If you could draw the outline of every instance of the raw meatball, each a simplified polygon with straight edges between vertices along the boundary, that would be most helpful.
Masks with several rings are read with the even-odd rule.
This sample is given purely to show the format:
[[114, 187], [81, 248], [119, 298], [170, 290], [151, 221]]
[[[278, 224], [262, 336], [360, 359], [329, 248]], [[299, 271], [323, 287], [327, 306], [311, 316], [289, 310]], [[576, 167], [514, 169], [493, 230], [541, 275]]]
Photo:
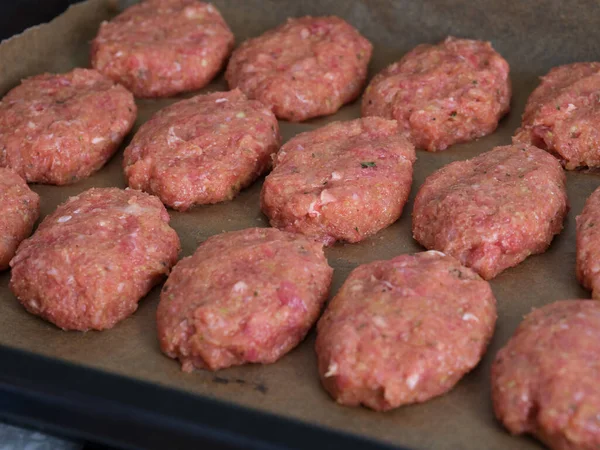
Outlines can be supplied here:
[[130, 131], [136, 118], [137, 110], [133, 96], [124, 88], [94, 70], [77, 69], [64, 74], [44, 74], [25, 79], [5, 96], [0, 103], [0, 167], [10, 167], [29, 182], [61, 185], [75, 182], [88, 176], [103, 166], [114, 153], [126, 134]]
[[343, 122], [335, 122], [319, 129], [298, 135], [285, 144], [275, 158], [273, 171], [265, 180], [261, 195], [261, 208], [270, 219], [271, 225], [289, 231], [304, 233], [329, 245], [338, 240], [357, 242], [388, 226], [398, 219], [410, 193], [415, 155], [414, 147], [404, 138], [398, 134], [399, 128], [397, 122], [379, 118], [366, 118]]
[[138, 97], [162, 97], [201, 88], [208, 84], [222, 68], [234, 45], [234, 36], [218, 11], [213, 5], [193, 0], [146, 0], [129, 8], [109, 22], [102, 22], [98, 35], [92, 42], [91, 51], [92, 66], [114, 80], [124, 85]]
[[34, 224], [39, 216], [40, 197], [28, 187], [24, 180], [10, 169], [0, 168], [0, 271], [9, 268], [9, 262], [14, 255], [20, 242], [31, 234]]
[[207, 204], [230, 200], [270, 167], [272, 154], [279, 148], [280, 140], [277, 120], [269, 109], [257, 101], [250, 101], [238, 90], [201, 95], [174, 104], [160, 111], [141, 127], [124, 153], [124, 169], [130, 187], [143, 190], [158, 196], [167, 205], [178, 210], [186, 210], [197, 204]]
[[157, 325], [161, 348], [169, 357], [179, 359], [185, 372], [195, 368], [215, 370], [246, 363], [272, 363], [288, 352], [300, 342], [317, 319], [328, 294], [332, 273], [323, 252], [322, 245], [298, 235], [269, 228], [252, 228], [211, 237], [199, 246], [193, 256], [182, 259], [173, 270], [163, 289], [157, 312]]
[[547, 75], [541, 78], [541, 83], [529, 97], [522, 120], [522, 125], [513, 138], [514, 142], [530, 143], [551, 153], [560, 159], [565, 168], [571, 170], [582, 166], [600, 167], [600, 110], [597, 106], [600, 99], [600, 63], [574, 63], [553, 68]]
[[319, 373], [324, 387], [338, 403], [353, 406], [361, 404], [375, 410], [388, 410], [402, 405], [424, 401], [447, 392], [468, 372], [478, 364], [493, 333], [496, 319], [496, 302], [489, 285], [472, 270], [462, 266], [455, 259], [434, 251], [410, 255], [403, 255], [387, 261], [378, 261], [360, 266], [352, 272], [330, 304], [318, 324], [316, 346]]
[[498, 122], [510, 109], [511, 88], [508, 63], [486, 42], [449, 37], [444, 41], [436, 45], [423, 44], [418, 46], [397, 62], [391, 65], [374, 77], [365, 92], [362, 102], [362, 116], [379, 116], [397, 120], [406, 134], [416, 147], [433, 152], [443, 150], [456, 143], [467, 142], [491, 133], [497, 128]]
[[343, 105], [352, 101], [358, 97], [366, 80], [367, 68], [372, 52], [372, 44], [349, 24], [338, 17], [306, 17], [289, 19], [286, 23], [257, 37], [246, 41], [233, 53], [225, 74], [226, 80], [231, 88], [239, 88], [250, 98], [258, 100], [272, 108], [278, 118], [293, 121], [301, 121], [318, 116], [333, 114]]
[[566, 178], [560, 164], [546, 152], [535, 147], [522, 144], [498, 147], [469, 160], [453, 162], [428, 177], [416, 197], [413, 210], [413, 237], [426, 248], [438, 250], [455, 257], [463, 264], [474, 269], [485, 279], [492, 279], [507, 268], [517, 265], [530, 255], [545, 252], [554, 236], [562, 230], [564, 218], [569, 209], [566, 191]]
[[600, 387], [598, 380], [600, 365], [600, 303], [588, 300], [564, 300], [545, 306], [527, 315], [507, 345], [499, 351], [492, 367], [492, 398], [496, 416], [512, 434], [530, 433], [534, 435], [553, 450], [594, 450], [600, 448]]
[[600, 301], [600, 188], [597, 188], [588, 199], [582, 212], [576, 219], [577, 225], [576, 229], [577, 241], [577, 261], [576, 272], [579, 282], [587, 289], [592, 290], [592, 298]]
[[164, 207], [157, 198], [134, 190], [123, 190], [115, 188], [93, 188], [71, 198], [54, 212], [45, 218], [33, 236], [21, 243], [11, 263], [12, 270], [10, 288], [27, 310], [66, 330], [108, 329], [134, 312], [140, 299], [167, 274], [176, 261], [180, 245], [176, 232], [168, 226], [169, 216]]

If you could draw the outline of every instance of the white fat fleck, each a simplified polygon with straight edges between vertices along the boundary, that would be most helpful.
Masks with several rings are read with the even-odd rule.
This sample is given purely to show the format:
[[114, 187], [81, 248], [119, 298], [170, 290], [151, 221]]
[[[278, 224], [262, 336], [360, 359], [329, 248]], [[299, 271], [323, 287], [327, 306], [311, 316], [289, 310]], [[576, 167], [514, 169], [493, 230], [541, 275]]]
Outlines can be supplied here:
[[105, 138], [101, 137], [96, 137], [91, 140], [92, 145], [93, 144], [97, 144], [105, 140]]
[[352, 292], [361, 291], [363, 286], [361, 282], [357, 282], [351, 286], [350, 289]]
[[36, 125], [32, 122], [28, 122], [27, 127], [28, 125], [28, 128], [32, 129], [36, 128]]
[[320, 201], [322, 205], [329, 203], [335, 202], [337, 199], [331, 194], [330, 194], [328, 190], [323, 190], [321, 193], [320, 197]]
[[206, 59], [202, 59], [201, 61], [201, 65], [202, 67], [206, 67], [208, 63], [207, 63]]
[[381, 280], [382, 284], [386, 286], [387, 288], [392, 289], [394, 288], [394, 285], [389, 282], [390, 281], [385, 280]]
[[115, 55], [115, 57], [119, 57], [123, 55], [123, 51], [118, 51]]
[[352, 199], [356, 201], [359, 200], [359, 196], [355, 193], [352, 194]]
[[212, 5], [213, 4], [208, 4], [207, 9], [206, 7], [207, 11], [208, 11], [212, 13], [212, 11], [213, 13], [215, 9], [214, 8]]
[[426, 253], [432, 255], [443, 256], [447, 256], [444, 253], [436, 250], [430, 250], [424, 253]]
[[333, 362], [331, 362], [326, 373], [324, 375], [325, 378], [331, 377], [337, 375], [338, 371], [338, 367], [337, 363]]
[[144, 209], [140, 205], [136, 203], [132, 203], [125, 207], [124, 211], [129, 214], [135, 215], [139, 215]]
[[570, 103], [569, 102], [567, 109], [565, 110], [569, 113], [573, 111], [578, 108], [576, 106]]
[[73, 284], [75, 280], [73, 276], [71, 275], [70, 274], [67, 278], [67, 284]]
[[238, 281], [233, 287], [233, 292], [238, 293], [244, 292], [247, 288], [249, 286], [243, 281]]
[[215, 103], [220, 103], [229, 101], [225, 98], [220, 98], [218, 99], [217, 100], [216, 98]]
[[181, 64], [177, 62], [174, 63], [175, 69], [177, 72], [181, 71]]
[[561, 323], [560, 326], [561, 329], [569, 329], [569, 325], [565, 323]]
[[99, 221], [98, 224], [101, 228], [102, 227], [106, 226], [106, 222], [104, 221]]
[[474, 190], [478, 190], [480, 187], [481, 186], [477, 184], [473, 184], [472, 187]]
[[295, 95], [295, 97], [303, 103], [307, 103], [308, 101], [305, 97], [300, 94], [296, 92]]
[[125, 285], [126, 284], [122, 282], [118, 284], [117, 288], [117, 292], [121, 293], [124, 289]]
[[189, 19], [203, 18], [204, 14], [200, 11], [198, 9], [191, 7], [187, 7], [189, 8], [185, 8], [184, 13], [185, 17]]
[[318, 217], [321, 215], [319, 211], [315, 210], [316, 201], [314, 201], [310, 203], [308, 210], [308, 215], [311, 217]]
[[176, 201], [178, 202], [175, 202], [174, 201], [173, 206], [178, 207], [182, 205], [183, 205], [184, 202], [180, 201]]
[[373, 323], [378, 327], [382, 328], [386, 328], [387, 326], [387, 322], [383, 317], [379, 316], [374, 316], [373, 319]]
[[36, 299], [29, 301], [29, 306], [33, 309], [38, 311], [40, 306]]
[[244, 112], [238, 112], [236, 115], [237, 118], [245, 118], [246, 116]]
[[325, 79], [332, 80], [336, 77], [335, 76], [333, 73], [327, 72], [324, 76]]
[[65, 216], [63, 216], [58, 219], [57, 222], [60, 223], [64, 223], [68, 221], [73, 217], [69, 215]]
[[310, 31], [308, 30], [309, 29], [303, 28], [300, 33], [302, 39], [305, 39], [309, 37], [310, 35]]
[[474, 314], [470, 313], [466, 313], [462, 316], [462, 320], [465, 321], [472, 321], [479, 322], [479, 319]]
[[52, 268], [46, 272], [48, 273], [48, 274], [52, 276], [56, 276], [58, 275], [58, 271], [54, 268]]
[[342, 178], [340, 174], [337, 172], [332, 172], [331, 177], [331, 179], [335, 181], [336, 180], [340, 180]]
[[420, 374], [416, 373], [415, 373], [411, 375], [406, 379], [406, 383], [407, 385], [411, 390], [415, 388], [415, 387], [419, 381], [420, 377]]
[[183, 142], [183, 140], [176, 135], [175, 132], [174, 127], [170, 127], [168, 131], [167, 138], [167, 143], [170, 147], [171, 146], [178, 142]]

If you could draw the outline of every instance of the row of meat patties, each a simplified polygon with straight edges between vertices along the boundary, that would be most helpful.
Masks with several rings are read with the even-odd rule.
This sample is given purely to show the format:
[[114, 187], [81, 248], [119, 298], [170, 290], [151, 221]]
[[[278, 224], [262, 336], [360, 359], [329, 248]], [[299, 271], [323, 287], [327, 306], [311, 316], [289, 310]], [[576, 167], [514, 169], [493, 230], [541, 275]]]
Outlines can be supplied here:
[[[600, 63], [577, 63], [552, 69], [531, 95], [512, 145], [497, 147], [468, 160], [451, 163], [429, 176], [419, 190], [412, 213], [413, 237], [429, 251], [359, 266], [353, 271], [319, 318], [329, 294], [332, 274], [322, 247], [339, 241], [358, 242], [398, 220], [411, 190], [415, 148], [436, 151], [492, 133], [509, 108], [511, 93], [508, 64], [487, 42], [450, 38], [438, 44], [418, 46], [372, 79], [362, 96], [362, 119], [334, 123], [296, 136], [282, 146], [277, 119], [299, 121], [333, 113], [362, 93], [373, 47], [355, 28], [337, 17], [297, 18], [240, 45], [230, 58], [225, 75], [231, 91], [195, 96], [162, 109], [140, 128], [124, 152], [123, 168], [130, 189], [95, 188], [71, 198], [46, 217], [29, 239], [39, 215], [39, 198], [25, 183], [69, 184], [93, 174], [113, 155], [134, 124], [137, 113], [134, 97], [164, 97], [204, 87], [223, 68], [233, 49], [234, 36], [214, 6], [191, 0], [146, 0], [104, 24], [92, 44], [92, 67], [63, 74], [44, 74], [24, 80], [0, 101], [0, 190], [1, 268], [12, 267], [10, 287], [26, 309], [66, 330], [105, 330], [132, 314], [148, 291], [167, 276], [156, 315], [161, 349], [190, 372], [193, 368], [216, 370], [244, 363], [273, 363], [297, 345], [318, 319], [316, 348], [322, 384], [338, 403], [384, 410], [429, 399], [448, 391], [483, 357], [496, 323], [496, 302], [487, 280], [547, 248], [569, 212], [564, 169], [600, 166], [599, 125]], [[589, 300], [565, 300], [532, 312], [494, 362], [491, 384], [497, 416], [512, 433], [532, 433], [555, 449], [588, 449], [600, 445], [600, 387], [596, 387], [600, 356], [600, 306]], [[274, 228], [249, 229], [210, 237], [191, 256], [178, 261], [180, 243], [165, 206], [184, 212], [196, 205], [227, 201], [271, 169], [262, 187], [260, 206]], [[600, 190], [593, 193], [577, 221], [577, 277], [596, 299], [600, 297]]]

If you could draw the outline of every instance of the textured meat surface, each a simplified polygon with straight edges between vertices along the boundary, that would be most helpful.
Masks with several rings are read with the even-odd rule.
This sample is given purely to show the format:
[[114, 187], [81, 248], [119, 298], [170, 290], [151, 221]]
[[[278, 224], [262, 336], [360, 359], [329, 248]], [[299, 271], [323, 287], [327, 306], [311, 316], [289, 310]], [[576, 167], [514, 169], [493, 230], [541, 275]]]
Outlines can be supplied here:
[[169, 214], [157, 198], [138, 191], [113, 188], [93, 188], [71, 198], [44, 219], [32, 237], [22, 242], [11, 262], [12, 269], [10, 287], [19, 300], [29, 312], [38, 315], [64, 329], [74, 330], [103, 329], [110, 328], [134, 312], [140, 299], [167, 274], [176, 261], [180, 245], [176, 232], [168, 225]]
[[322, 245], [298, 235], [269, 228], [252, 228], [213, 236], [200, 245], [194, 255], [183, 259], [176, 265], [164, 286], [157, 312], [157, 327], [162, 350], [170, 357], [179, 359], [183, 370], [190, 371], [194, 368], [215, 370], [245, 363], [272, 363], [288, 352], [300, 342], [317, 319], [328, 294], [333, 271], [329, 266], [323, 252]]
[[250, 98], [258, 100], [272, 108], [278, 118], [294, 121], [301, 121], [318, 116], [333, 114], [343, 105], [358, 97], [366, 80], [367, 68], [372, 52], [372, 44], [353, 27], [338, 17], [307, 17], [289, 19], [286, 23], [255, 38], [245, 41], [233, 54], [227, 68], [225, 76], [230, 87], [239, 88]]
[[420, 189], [415, 200], [413, 211], [413, 237], [426, 248], [438, 250], [455, 257], [463, 264], [474, 269], [485, 279], [491, 279], [507, 268], [517, 265], [530, 255], [545, 252], [554, 236], [562, 230], [564, 218], [569, 208], [566, 190], [566, 178], [558, 161], [546, 152], [532, 146], [522, 144], [498, 147], [469, 160], [453, 162], [429, 176]]
[[234, 36], [218, 11], [213, 5], [193, 0], [146, 0], [129, 8], [109, 22], [103, 22], [91, 47], [91, 58], [92, 66], [114, 80], [124, 85], [138, 97], [161, 97], [201, 88], [210, 82], [223, 66], [234, 45]]
[[9, 262], [14, 255], [20, 242], [31, 234], [34, 224], [39, 216], [40, 197], [28, 187], [24, 180], [10, 169], [0, 168], [0, 271], [9, 268]]
[[597, 188], [588, 199], [581, 214], [576, 219], [576, 241], [577, 255], [576, 274], [579, 281], [585, 288], [592, 291], [592, 298], [600, 301], [600, 188]]
[[316, 238], [329, 245], [338, 240], [357, 242], [381, 230], [397, 220], [410, 193], [415, 155], [414, 147], [398, 133], [398, 124], [394, 121], [373, 117], [344, 122], [335, 122], [316, 130], [299, 134], [285, 144], [275, 157], [274, 170], [265, 180], [261, 194], [261, 208], [270, 219], [271, 225], [288, 231], [299, 232]]
[[550, 152], [559, 158], [567, 170], [575, 169], [582, 166], [600, 167], [600, 63], [575, 63], [552, 68], [548, 74], [541, 78], [541, 83], [533, 92], [529, 98], [523, 115], [521, 128], [517, 130], [513, 139], [516, 142], [530, 143]]
[[44, 74], [24, 79], [21, 84], [10, 91], [0, 102], [0, 167], [10, 167], [29, 182], [64, 185], [86, 177], [103, 166], [116, 150], [126, 134], [130, 131], [136, 118], [137, 110], [132, 94], [94, 70], [76, 69], [65, 74]]
[[496, 302], [489, 284], [453, 258], [434, 251], [410, 255], [402, 255], [390, 260], [361, 265], [352, 272], [330, 304], [318, 324], [316, 346], [319, 373], [324, 387], [338, 403], [355, 406], [361, 404], [375, 410], [388, 410], [402, 405], [424, 401], [449, 391], [462, 376], [478, 364], [493, 333], [496, 319]]
[[492, 398], [496, 416], [512, 434], [531, 433], [553, 450], [595, 450], [600, 448], [600, 386], [598, 382], [600, 367], [600, 304], [590, 300], [566, 300], [547, 305], [528, 314], [506, 346], [499, 351], [492, 367]]
[[418, 46], [397, 62], [391, 65], [374, 77], [364, 94], [362, 102], [362, 116], [378, 116], [397, 120], [404, 131], [416, 147], [431, 151], [440, 151], [455, 143], [470, 141], [491, 133], [495, 130], [501, 117], [509, 111], [511, 92], [508, 63], [486, 42], [449, 37], [437, 45], [423, 44]]
[[199, 95], [190, 99], [181, 101], [161, 110], [141, 127], [124, 153], [125, 174], [130, 186], [156, 195], [167, 205], [178, 210], [186, 210], [196, 204], [206, 204], [230, 200], [270, 167], [272, 154], [278, 150], [280, 141], [278, 123], [272, 112], [258, 101], [248, 100], [240, 90], [204, 95]]

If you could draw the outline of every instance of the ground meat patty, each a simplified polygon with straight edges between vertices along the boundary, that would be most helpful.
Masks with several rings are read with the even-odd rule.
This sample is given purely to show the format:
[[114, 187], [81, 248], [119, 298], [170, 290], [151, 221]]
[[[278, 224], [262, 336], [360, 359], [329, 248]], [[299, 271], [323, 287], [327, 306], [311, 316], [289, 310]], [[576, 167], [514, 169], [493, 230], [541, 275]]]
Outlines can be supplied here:
[[157, 312], [158, 333], [162, 350], [170, 357], [179, 359], [185, 372], [195, 368], [215, 370], [246, 363], [272, 363], [288, 352], [300, 342], [317, 319], [329, 291], [332, 274], [321, 245], [304, 237], [270, 228], [252, 228], [211, 237], [201, 245], [193, 255], [180, 261], [173, 270], [163, 289]]
[[170, 216], [157, 198], [134, 190], [123, 190], [115, 188], [94, 188], [70, 199], [45, 218], [33, 236], [21, 243], [11, 263], [12, 269], [10, 288], [26, 309], [66, 330], [107, 329], [134, 312], [140, 299], [167, 274], [176, 261], [180, 246], [177, 234], [168, 224]]
[[579, 282], [587, 289], [592, 290], [592, 298], [600, 301], [600, 188], [597, 188], [588, 199], [581, 214], [576, 219], [577, 225], [576, 229], [577, 245], [577, 259], [576, 272]]
[[529, 97], [523, 116], [521, 128], [514, 134], [513, 141], [533, 144], [557, 156], [565, 167], [570, 170], [581, 166], [600, 167], [600, 109], [597, 105], [600, 101], [600, 63], [574, 63], [553, 68], [546, 76], [542, 77], [540, 84]]
[[94, 70], [77, 69], [64, 74], [45, 74], [25, 79], [5, 96], [0, 103], [0, 167], [10, 167], [29, 182], [63, 185], [85, 178], [104, 165], [117, 149], [126, 134], [130, 131], [136, 118], [137, 109], [131, 93]]
[[530, 255], [544, 252], [555, 235], [562, 230], [563, 220], [569, 208], [566, 190], [566, 179], [560, 164], [546, 152], [535, 147], [522, 144], [498, 147], [469, 160], [453, 162], [428, 177], [416, 197], [413, 210], [413, 237], [426, 248], [438, 250], [453, 256], [476, 271], [485, 279], [491, 279], [507, 268], [517, 265]]
[[496, 319], [496, 302], [490, 286], [473, 271], [463, 266], [455, 259], [434, 251], [410, 255], [403, 255], [387, 261], [378, 261], [360, 266], [352, 272], [330, 304], [318, 324], [316, 346], [319, 373], [324, 387], [338, 403], [353, 406], [361, 404], [376, 410], [388, 410], [402, 405], [424, 401], [449, 391], [462, 376], [478, 364], [492, 335]]
[[413, 166], [415, 159], [414, 147], [398, 133], [399, 128], [397, 122], [379, 118], [367, 118], [344, 122], [335, 122], [316, 130], [297, 135], [283, 146], [275, 159], [273, 172], [265, 179], [261, 195], [261, 208], [270, 219], [271, 225], [288, 231], [299, 232], [316, 238], [329, 245], [338, 240], [357, 242], [389, 225], [398, 219], [411, 189]]
[[218, 11], [213, 5], [193, 0], [146, 0], [129, 8], [109, 22], [103, 22], [97, 36], [92, 42], [91, 51], [92, 66], [114, 80], [124, 85], [138, 97], [163, 97], [201, 88], [208, 84], [222, 68], [234, 45], [234, 36]]
[[227, 92], [220, 92], [208, 95], [200, 95], [174, 104], [160, 111], [141, 127], [124, 153], [124, 169], [130, 187], [157, 195], [165, 204], [179, 210], [186, 210], [196, 204], [214, 203], [232, 199], [243, 188], [249, 185], [271, 165], [271, 156], [279, 147], [280, 140], [277, 120], [269, 109], [257, 101], [250, 101], [238, 90]]
[[492, 367], [492, 397], [496, 416], [512, 434], [532, 433], [553, 450], [592, 450], [600, 448], [600, 387], [598, 380], [600, 365], [600, 303], [588, 300], [566, 300], [547, 305], [527, 315], [507, 345], [499, 351]]
[[292, 121], [301, 121], [318, 116], [333, 114], [343, 105], [357, 98], [366, 80], [367, 68], [372, 52], [372, 45], [356, 29], [338, 17], [307, 17], [289, 19], [286, 23], [257, 37], [246, 41], [233, 53], [225, 74], [226, 80], [231, 88], [239, 88], [250, 98], [259, 100], [272, 108], [277, 117]]
[[9, 262], [14, 255], [20, 242], [31, 234], [34, 224], [39, 216], [40, 197], [28, 187], [24, 180], [10, 169], [0, 168], [0, 237], [0, 271], [9, 268]]
[[508, 63], [486, 42], [449, 37], [438, 45], [422, 44], [374, 77], [363, 96], [362, 107], [362, 116], [379, 116], [397, 120], [416, 147], [431, 151], [443, 150], [455, 143], [470, 141], [489, 134], [495, 130], [501, 117], [509, 111], [511, 92]]

